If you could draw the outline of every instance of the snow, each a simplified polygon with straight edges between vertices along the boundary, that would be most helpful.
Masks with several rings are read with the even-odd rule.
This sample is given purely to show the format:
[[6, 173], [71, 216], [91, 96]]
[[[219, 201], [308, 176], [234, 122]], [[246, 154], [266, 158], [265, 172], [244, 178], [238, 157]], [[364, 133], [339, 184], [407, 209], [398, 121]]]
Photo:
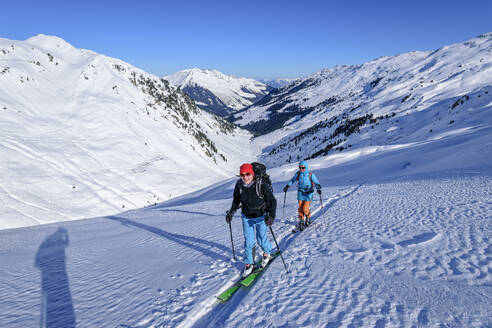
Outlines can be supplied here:
[[302, 233], [292, 234], [291, 229], [296, 221], [296, 191], [292, 188], [288, 191], [284, 210], [282, 188], [295, 171], [295, 164], [270, 169], [279, 206], [273, 229], [290, 273], [285, 272], [281, 259], [277, 258], [252, 287], [239, 290], [227, 303], [221, 304], [214, 298], [238, 277], [242, 266], [242, 232], [237, 214], [232, 224], [237, 261], [233, 261], [228, 228], [224, 220], [224, 212], [230, 205], [235, 178], [153, 206], [104, 217], [0, 231], [0, 294], [0, 327], [34, 327], [42, 320], [62, 321], [64, 327], [75, 321], [77, 326], [168, 327], [210, 327], [293, 326], [396, 327], [429, 326], [481, 327], [490, 325], [492, 255], [491, 230], [492, 200], [490, 126], [441, 136], [427, 143], [378, 148], [328, 156], [310, 161], [310, 166], [323, 184], [323, 210], [318, 200], [313, 203], [313, 225]]
[[[220, 130], [217, 118], [198, 110], [196, 114], [184, 102], [184, 97], [171, 87], [157, 90], [165, 95], [174, 94], [195, 126], [189, 121], [187, 130], [181, 125], [187, 122], [174, 105], [156, 104], [155, 100], [131, 82], [132, 74], [154, 81], [156, 85], [163, 85], [158, 78], [126, 63], [91, 51], [76, 49], [58, 37], [39, 35], [24, 41], [0, 39], [0, 73], [0, 94], [0, 171], [4, 172], [0, 177], [0, 205], [2, 209], [0, 229], [10, 228], [113, 214], [122, 210], [145, 206], [201, 188], [230, 176], [243, 161], [255, 158], [256, 153], [249, 153], [249, 133], [238, 128], [228, 134]], [[211, 158], [193, 136], [198, 130], [207, 136], [218, 150]], [[201, 179], [189, 179], [191, 173]]]
[[[290, 231], [296, 223], [297, 204], [295, 187], [284, 194], [281, 189], [297, 170], [297, 163], [281, 165], [281, 157], [271, 156], [269, 170], [278, 202], [277, 217], [272, 227], [289, 271], [278, 257], [250, 288], [242, 288], [226, 303], [219, 303], [215, 297], [238, 279], [243, 265], [243, 240], [239, 214], [234, 217], [232, 229], [237, 260], [232, 259], [229, 229], [223, 218], [231, 203], [238, 164], [263, 152], [284, 135], [278, 131], [250, 142], [247, 133], [236, 129], [232, 135], [219, 133], [214, 118], [204, 113], [194, 117], [213, 138], [219, 151], [232, 157], [228, 162], [215, 165], [208, 159], [183, 150], [194, 141], [170, 122], [134, 113], [122, 104], [114, 105], [117, 95], [99, 91], [125, 77], [111, 70], [112, 59], [64, 45], [60, 40], [38, 35], [26, 46], [22, 42], [0, 39], [0, 56], [9, 56], [10, 75], [0, 75], [0, 106], [7, 105], [0, 121], [1, 218], [0, 245], [0, 327], [350, 327], [491, 327], [492, 287], [492, 127], [490, 105], [491, 86], [482, 81], [481, 89], [469, 93], [470, 99], [451, 110], [433, 106], [399, 118], [399, 125], [388, 121], [356, 139], [353, 148], [309, 160], [309, 166], [323, 185], [322, 206], [317, 194], [312, 205], [313, 225], [303, 232], [294, 234]], [[160, 196], [153, 206], [141, 207], [142, 191], [160, 188], [166, 193], [178, 184], [184, 188], [170, 199]], [[117, 88], [127, 103], [144, 103], [147, 99], [122, 82]], [[121, 196], [135, 208], [125, 211], [119, 205], [104, 207], [105, 202], [118, 204]], [[35, 59], [31, 47], [45, 57], [40, 66], [28, 62]], [[96, 87], [85, 85], [81, 67]], [[319, 74], [336, 74], [347, 67], [339, 67]], [[70, 52], [70, 62], [56, 50], [58, 44], [61, 52]], [[49, 61], [47, 51], [58, 60], [59, 66]], [[400, 56], [405, 62], [421, 53]], [[142, 141], [149, 141], [149, 151], [142, 151]], [[381, 57], [378, 62], [392, 61], [390, 57]], [[437, 51], [451, 55], [448, 47]], [[101, 112], [110, 123], [98, 119]], [[40, 89], [41, 81], [52, 87]], [[72, 220], [74, 212], [84, 219]], [[438, 121], [436, 113], [446, 118]], [[196, 190], [186, 194], [186, 187]]]
[[253, 79], [241, 77], [236, 77], [224, 74], [216, 70], [200, 69], [194, 68], [177, 72], [164, 78], [169, 81], [174, 85], [183, 89], [187, 86], [193, 87], [198, 86], [202, 87], [210, 91], [228, 107], [235, 111], [253, 104], [256, 99], [261, 95], [265, 95], [268, 90], [266, 84], [257, 81]]
[[[382, 57], [360, 65], [338, 66], [320, 71], [299, 79], [281, 89], [269, 99], [235, 114], [237, 124], [243, 126], [254, 125], [262, 120], [274, 120], [277, 124], [286, 120], [279, 128], [252, 140], [260, 145], [267, 144], [260, 159], [271, 165], [277, 166], [313, 156], [331, 143], [340, 142], [337, 146], [362, 148], [376, 144], [392, 144], [397, 137], [408, 143], [421, 141], [425, 133], [441, 133], [457, 127], [448, 122], [464, 127], [471, 124], [470, 119], [477, 119], [490, 125], [490, 111], [492, 99], [492, 39], [489, 33], [464, 42], [453, 44], [434, 51], [412, 52], [390, 57]], [[348, 119], [360, 118], [366, 116], [381, 117], [377, 122], [361, 126], [360, 131], [348, 136], [344, 135], [332, 137], [335, 131]], [[385, 134], [384, 129], [372, 129], [378, 125], [392, 130]], [[333, 121], [334, 125], [319, 127], [320, 123]]]
[[258, 79], [258, 81], [268, 85], [275, 88], [279, 88], [287, 85], [295, 81], [297, 79], [291, 78], [281, 78], [277, 79]]

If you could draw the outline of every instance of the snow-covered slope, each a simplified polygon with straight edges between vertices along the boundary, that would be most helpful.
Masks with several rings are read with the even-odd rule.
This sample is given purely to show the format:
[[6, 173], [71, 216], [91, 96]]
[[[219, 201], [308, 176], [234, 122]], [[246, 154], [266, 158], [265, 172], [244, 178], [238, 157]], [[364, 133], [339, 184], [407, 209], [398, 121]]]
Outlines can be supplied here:
[[0, 39], [0, 194], [0, 228], [13, 227], [110, 214], [123, 210], [153, 204], [207, 185], [235, 173], [238, 164], [255, 156], [249, 149], [249, 133], [236, 129], [224, 120], [200, 110], [190, 98], [167, 82], [117, 59], [111, 58], [86, 50], [77, 49], [61, 39], [53, 36], [39, 35], [24, 41]]
[[295, 187], [288, 190], [284, 209], [282, 187], [295, 171], [297, 165], [288, 165], [270, 170], [278, 202], [278, 215], [272, 227], [289, 271], [285, 271], [282, 260], [278, 257], [251, 288], [242, 288], [225, 304], [220, 304], [215, 297], [238, 277], [242, 267], [243, 247], [242, 228], [238, 214], [231, 223], [237, 261], [232, 260], [231, 241], [224, 214], [230, 205], [235, 180], [229, 180], [151, 207], [107, 217], [0, 231], [0, 327], [316, 327], [487, 327], [491, 326], [492, 290], [492, 206], [491, 126], [456, 135], [450, 135], [422, 144], [382, 149], [377, 153], [363, 153], [353, 150], [311, 160], [310, 165], [323, 186], [323, 210], [316, 196], [313, 206], [313, 225], [300, 234], [291, 234], [291, 228], [296, 222], [297, 203]]
[[[243, 263], [242, 228], [238, 214], [231, 223], [237, 261], [232, 259], [229, 228], [223, 217], [229, 207], [236, 178], [226, 179], [204, 188], [148, 207], [104, 217], [0, 231], [0, 327], [314, 327], [491, 327], [492, 289], [492, 126], [490, 122], [490, 85], [485, 85], [481, 66], [477, 75], [462, 73], [458, 82], [451, 76], [447, 82], [461, 84], [464, 94], [450, 96], [458, 87], [432, 91], [424, 109], [406, 107], [412, 96], [380, 106], [403, 106], [407, 111], [372, 122], [377, 135], [364, 134], [365, 126], [342, 117], [343, 132], [355, 132], [345, 137], [359, 136], [357, 146], [313, 158], [308, 162], [323, 186], [323, 209], [317, 195], [312, 205], [313, 225], [302, 233], [290, 233], [298, 215], [295, 186], [284, 194], [281, 189], [297, 170], [297, 162], [269, 169], [278, 202], [277, 217], [272, 227], [289, 271], [285, 271], [281, 258], [277, 258], [251, 288], [241, 288], [226, 304], [220, 304], [215, 297], [238, 279]], [[35, 203], [34, 191], [44, 205], [58, 187], [60, 197], [76, 199], [80, 188], [100, 193], [101, 199], [91, 201], [94, 207], [112, 197], [113, 186], [131, 186], [132, 182], [167, 185], [181, 178], [177, 187], [210, 182], [216, 167], [205, 154], [207, 148], [194, 146], [201, 157], [186, 152], [186, 146], [178, 149], [185, 157], [197, 162], [188, 164], [167, 157], [155, 162], [144, 162], [135, 172], [132, 157], [142, 160], [147, 153], [174, 153], [175, 122], [158, 116], [162, 111], [185, 122], [186, 115], [170, 106], [150, 106], [167, 90], [179, 104], [188, 102], [182, 94], [157, 79], [159, 93], [131, 73], [137, 70], [126, 64], [89, 66], [96, 60], [118, 63], [113, 59], [70, 48], [70, 57], [54, 51], [64, 46], [58, 39], [47, 54], [33, 44], [9, 41], [12, 51], [27, 53], [19, 60], [9, 59], [8, 83], [0, 82], [0, 100], [9, 99], [1, 122], [2, 207], [23, 212], [28, 202]], [[149, 113], [114, 105], [114, 96], [100, 82], [108, 77], [110, 91], [115, 76], [120, 78], [116, 90], [139, 108], [146, 105]], [[237, 151], [232, 142], [244, 142], [245, 138], [236, 130], [236, 138], [211, 129], [210, 140], [216, 132], [218, 152], [229, 154]], [[182, 107], [190, 118], [216, 121], [189, 106]], [[392, 93], [390, 89], [376, 89], [383, 80], [373, 84], [374, 102], [381, 101], [376, 94]], [[133, 133], [129, 137], [117, 119], [122, 114]], [[6, 182], [10, 188], [25, 186], [22, 193], [8, 193]], [[285, 129], [269, 135], [272, 140], [290, 132]], [[112, 124], [103, 124], [97, 115], [102, 113]], [[180, 129], [183, 144], [188, 140], [186, 130]], [[280, 151], [266, 158], [282, 160]], [[395, 117], [401, 125], [384, 125]], [[394, 132], [393, 140], [378, 134]], [[1, 40], [4, 55], [12, 54]], [[305, 143], [305, 149], [315, 151], [314, 144]], [[13, 194], [18, 202], [5, 204]], [[443, 99], [455, 99], [443, 108]], [[255, 142], [269, 144], [263, 136]], [[147, 141], [145, 152], [137, 146]], [[27, 56], [35, 49], [44, 53]], [[225, 165], [215, 156], [218, 168]], [[13, 217], [6, 211], [0, 219]], [[65, 66], [65, 74], [55, 72]], [[366, 103], [358, 108], [374, 108]], [[79, 73], [76, 79], [69, 67]], [[50, 106], [41, 108], [34, 101]], [[432, 133], [427, 124], [435, 124]], [[241, 143], [246, 154], [248, 145]]]
[[224, 74], [216, 70], [206, 70], [195, 68], [177, 72], [177, 73], [164, 77], [191, 97], [197, 104], [201, 108], [218, 115], [225, 116], [245, 107], [249, 106], [257, 101], [267, 94], [273, 88], [265, 84], [249, 78], [238, 78]]
[[336, 67], [320, 71], [287, 86], [273, 91], [252, 107], [235, 114], [237, 124], [251, 129], [258, 134], [265, 134], [254, 141], [264, 148], [263, 160], [272, 165], [278, 165], [304, 158], [313, 158], [352, 148], [362, 148], [377, 145], [391, 145], [429, 140], [442, 133], [454, 133], [464, 128], [492, 124], [492, 32], [464, 42], [447, 46], [432, 52], [413, 52], [391, 57], [383, 57], [361, 65]]

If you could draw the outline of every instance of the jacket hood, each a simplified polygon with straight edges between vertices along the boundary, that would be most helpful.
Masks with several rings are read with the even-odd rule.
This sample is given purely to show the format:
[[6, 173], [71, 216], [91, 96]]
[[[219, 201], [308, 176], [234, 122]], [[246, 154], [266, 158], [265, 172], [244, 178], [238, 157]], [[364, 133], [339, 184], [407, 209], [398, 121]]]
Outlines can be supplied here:
[[308, 172], [309, 170], [307, 161], [306, 161], [302, 160], [304, 161], [299, 162], [299, 166], [304, 166], [306, 168], [304, 172]]

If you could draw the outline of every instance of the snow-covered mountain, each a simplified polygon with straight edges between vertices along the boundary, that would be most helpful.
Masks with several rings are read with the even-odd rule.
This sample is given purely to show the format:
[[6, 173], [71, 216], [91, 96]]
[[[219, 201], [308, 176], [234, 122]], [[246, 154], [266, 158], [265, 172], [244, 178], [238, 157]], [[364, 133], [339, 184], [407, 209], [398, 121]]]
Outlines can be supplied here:
[[274, 90], [253, 106], [235, 114], [236, 123], [261, 135], [255, 142], [264, 147], [263, 160], [274, 166], [304, 158], [313, 158], [348, 149], [369, 147], [377, 145], [391, 145], [429, 140], [467, 128], [491, 124], [492, 86], [492, 33], [487, 33], [465, 42], [450, 45], [434, 51], [417, 51], [389, 57], [382, 57], [361, 65], [340, 66], [320, 71], [279, 89]]
[[194, 68], [177, 72], [164, 78], [179, 88], [193, 99], [199, 107], [217, 115], [226, 116], [236, 111], [251, 105], [259, 100], [269, 92], [273, 88], [265, 84], [249, 78], [238, 78], [230, 75], [226, 75], [216, 70], [207, 70]]
[[102, 215], [151, 204], [197, 189], [236, 173], [237, 165], [246, 159], [255, 157], [249, 151], [250, 134], [234, 127], [222, 119], [199, 109], [189, 97], [166, 81], [117, 59], [107, 57], [88, 50], [77, 49], [61, 39], [53, 36], [39, 35], [24, 41], [0, 39], [0, 163], [0, 208], [0, 227], [13, 227]]
[[[272, 227], [289, 272], [285, 270], [281, 257], [277, 258], [250, 288], [240, 288], [227, 303], [220, 303], [216, 297], [237, 280], [243, 267], [243, 241], [241, 218], [236, 214], [231, 225], [237, 260], [233, 259], [230, 230], [224, 219], [224, 211], [230, 207], [235, 180], [226, 180], [204, 189], [154, 206], [100, 218], [0, 231], [0, 327], [192, 327], [197, 328], [240, 327], [489, 327], [491, 323], [492, 291], [492, 249], [491, 240], [492, 194], [490, 128], [477, 129], [424, 144], [391, 149], [381, 149], [377, 155], [367, 153], [354, 156], [354, 150], [311, 160], [310, 165], [323, 186], [323, 209], [317, 194], [312, 205], [313, 224], [302, 233], [290, 233], [297, 220], [297, 192], [293, 186], [285, 195], [281, 189], [296, 170], [296, 165], [288, 165], [270, 170], [278, 203], [277, 217]], [[270, 232], [267, 238], [274, 243]]]
[[[422, 64], [421, 52], [385, 58], [396, 66], [392, 72], [384, 59], [353, 68], [341, 67], [320, 72], [296, 84], [298, 93], [289, 85], [275, 95], [291, 91], [284, 100], [298, 101], [301, 112], [285, 121], [287, 125], [249, 143], [249, 134], [197, 109], [185, 95], [162, 80], [115, 59], [74, 48], [58, 38], [39, 36], [22, 42], [0, 39], [0, 208], [0, 327], [296, 327], [491, 327], [492, 287], [492, 182], [491, 61], [489, 34], [462, 44], [441, 48], [434, 63]], [[223, 217], [231, 202], [238, 162], [254, 156], [256, 146], [263, 146], [278, 203], [277, 216], [267, 238], [282, 252], [249, 288], [240, 287], [228, 302], [222, 304], [215, 297], [236, 283], [243, 267], [242, 224], [238, 213], [228, 226]], [[277, 165], [301, 155], [314, 157], [308, 163], [324, 188], [312, 203], [312, 225], [300, 234], [290, 231], [297, 222], [297, 191], [294, 186], [284, 193], [282, 188], [297, 170], [297, 164]], [[66, 219], [70, 211], [85, 218], [138, 205], [139, 201], [158, 204], [98, 218], [15, 229], [1, 228], [25, 225]], [[316, 155], [321, 136], [344, 139], [334, 147]], [[205, 188], [165, 201], [168, 193], [181, 193], [205, 183]], [[343, 94], [360, 91], [359, 95], [348, 96], [354, 103], [349, 111]], [[290, 149], [289, 159], [280, 142]], [[337, 74], [345, 75], [347, 87]]]
[[298, 79], [285, 79], [279, 78], [281, 79], [258, 79], [258, 81], [270, 86], [274, 88], [279, 88], [287, 85], [294, 82], [294, 81]]

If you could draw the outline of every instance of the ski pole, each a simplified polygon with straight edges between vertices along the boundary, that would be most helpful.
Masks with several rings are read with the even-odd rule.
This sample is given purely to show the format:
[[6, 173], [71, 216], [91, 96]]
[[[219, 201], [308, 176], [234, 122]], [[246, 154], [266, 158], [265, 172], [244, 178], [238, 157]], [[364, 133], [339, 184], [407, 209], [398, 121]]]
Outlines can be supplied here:
[[321, 205], [323, 212], [323, 216], [325, 213], [325, 212], [322, 199], [321, 194], [319, 194]]
[[283, 257], [279, 247], [276, 239], [271, 226], [269, 226], [270, 230], [271, 233], [277, 248], [279, 252], [279, 254], [281, 258], [285, 268], [288, 274], [289, 272], [286, 265]]
[[232, 231], [231, 223], [229, 221], [228, 225], [229, 224], [230, 231], [230, 235], [232, 247], [232, 251], [234, 260], [236, 260], [235, 255], [233, 240]]
[[282, 219], [285, 219], [285, 208], [286, 196], [286, 192], [284, 192], [284, 197], [283, 206], [283, 210]]

